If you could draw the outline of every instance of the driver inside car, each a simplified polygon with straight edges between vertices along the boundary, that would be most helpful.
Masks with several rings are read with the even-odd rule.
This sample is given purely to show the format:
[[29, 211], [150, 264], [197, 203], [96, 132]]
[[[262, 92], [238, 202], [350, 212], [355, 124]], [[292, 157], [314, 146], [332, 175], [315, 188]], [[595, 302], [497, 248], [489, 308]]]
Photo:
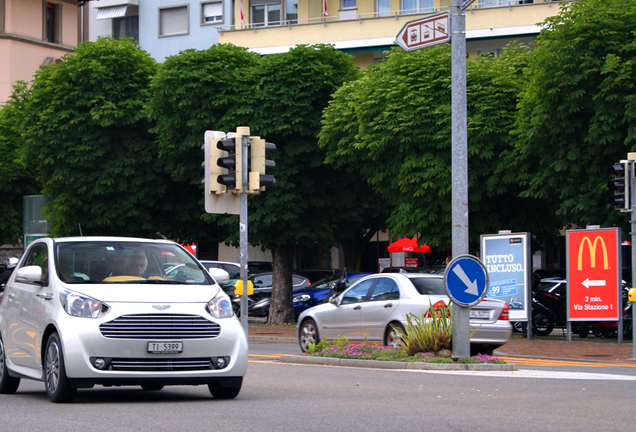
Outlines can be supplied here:
[[145, 273], [148, 262], [146, 255], [143, 251], [138, 251], [131, 256], [126, 258], [126, 274], [132, 276], [142, 277]]

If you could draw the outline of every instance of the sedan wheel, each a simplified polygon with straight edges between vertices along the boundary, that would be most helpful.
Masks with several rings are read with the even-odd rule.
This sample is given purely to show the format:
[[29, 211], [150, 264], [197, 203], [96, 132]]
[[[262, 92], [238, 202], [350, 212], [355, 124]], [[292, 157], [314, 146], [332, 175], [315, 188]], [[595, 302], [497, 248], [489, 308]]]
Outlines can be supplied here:
[[9, 376], [8, 371], [6, 367], [6, 356], [3, 343], [0, 338], [0, 394], [12, 394], [16, 392], [19, 386], [20, 382], [20, 378], [14, 378]]
[[52, 402], [58, 403], [71, 402], [77, 390], [71, 386], [65, 371], [65, 365], [59, 337], [57, 333], [53, 333], [49, 338], [47, 343], [45, 357], [45, 386], [47, 395]]
[[299, 342], [302, 352], [309, 352], [309, 344], [317, 344], [319, 341], [319, 337], [317, 327], [315, 322], [311, 319], [306, 319], [303, 323], [300, 329], [299, 336]]
[[384, 343], [385, 346], [389, 346], [393, 348], [397, 348], [401, 347], [400, 343], [401, 339], [396, 329], [404, 333], [404, 327], [399, 323], [391, 323], [387, 328], [385, 332]]

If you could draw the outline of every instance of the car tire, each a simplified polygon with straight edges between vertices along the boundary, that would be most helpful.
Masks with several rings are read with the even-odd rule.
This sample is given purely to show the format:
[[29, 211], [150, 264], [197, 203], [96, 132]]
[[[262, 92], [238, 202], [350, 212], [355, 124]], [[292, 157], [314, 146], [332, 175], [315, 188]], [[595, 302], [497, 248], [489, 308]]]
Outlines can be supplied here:
[[385, 331], [384, 340], [384, 346], [390, 346], [394, 348], [398, 348], [401, 346], [399, 343], [401, 339], [396, 329], [404, 332], [405, 330], [402, 324], [397, 322], [391, 322]]
[[548, 336], [552, 331], [554, 327], [554, 321], [551, 315], [544, 311], [538, 309], [533, 315], [533, 333], [538, 336]]
[[313, 319], [305, 319], [300, 327], [299, 336], [299, 342], [301, 350], [305, 353], [309, 351], [308, 344], [318, 344], [320, 340], [317, 325]]
[[51, 402], [58, 403], [64, 403], [72, 401], [76, 393], [76, 389], [72, 387], [65, 371], [65, 365], [62, 347], [57, 332], [50, 335], [46, 345], [44, 363], [44, 380], [46, 392]]
[[215, 399], [233, 399], [237, 397], [240, 392], [242, 385], [242, 378], [239, 379], [238, 385], [228, 386], [224, 386], [219, 383], [211, 383], [207, 385], [211, 394]]
[[10, 376], [6, 366], [6, 355], [3, 343], [0, 338], [0, 394], [12, 394], [16, 392], [20, 384], [20, 378], [15, 378]]
[[142, 384], [141, 387], [144, 391], [158, 391], [164, 388], [164, 385], [158, 384]]
[[578, 334], [580, 338], [587, 338], [587, 337], [590, 332], [590, 324], [586, 322], [584, 322], [579, 325]]

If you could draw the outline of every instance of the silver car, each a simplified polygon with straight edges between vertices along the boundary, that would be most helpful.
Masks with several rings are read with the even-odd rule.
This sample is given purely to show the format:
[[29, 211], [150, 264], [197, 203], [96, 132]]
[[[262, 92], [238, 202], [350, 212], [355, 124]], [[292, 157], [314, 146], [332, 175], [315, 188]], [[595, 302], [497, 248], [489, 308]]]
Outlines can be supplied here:
[[[334, 340], [340, 335], [352, 341], [366, 340], [386, 346], [397, 346], [399, 338], [392, 326], [404, 330], [407, 321], [406, 316], [410, 313], [420, 316], [427, 313], [431, 305], [441, 302], [448, 305], [450, 301], [445, 292], [442, 275], [434, 274], [400, 273], [381, 273], [365, 277], [328, 303], [310, 308], [301, 313], [297, 321], [297, 335], [302, 352], [308, 352], [308, 343], [316, 343], [323, 339]], [[500, 300], [486, 299], [470, 309], [470, 329], [476, 331], [471, 340], [471, 353], [492, 354], [493, 350], [507, 342], [511, 333], [511, 325], [508, 320], [508, 306]]]
[[[147, 390], [159, 390], [166, 385], [207, 385], [213, 397], [223, 399], [234, 398], [239, 394], [248, 363], [248, 348], [246, 334], [233, 312], [230, 299], [197, 260], [180, 245], [169, 241], [106, 237], [38, 239], [29, 246], [8, 283], [0, 301], [0, 394], [16, 393], [22, 378], [43, 381], [48, 396], [52, 402], [70, 402], [78, 389], [102, 385], [138, 385]], [[164, 266], [167, 262], [183, 264], [183, 268], [166, 275]], [[220, 282], [228, 277], [225, 271], [215, 269]]]

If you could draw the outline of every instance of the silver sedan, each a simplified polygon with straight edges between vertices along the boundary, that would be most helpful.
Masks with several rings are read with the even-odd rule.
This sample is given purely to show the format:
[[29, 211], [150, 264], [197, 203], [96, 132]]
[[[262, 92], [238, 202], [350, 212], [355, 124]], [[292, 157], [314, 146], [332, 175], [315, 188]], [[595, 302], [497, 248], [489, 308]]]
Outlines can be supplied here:
[[[341, 336], [353, 341], [365, 340], [387, 346], [397, 346], [398, 336], [393, 327], [404, 329], [407, 322], [407, 315], [411, 313], [419, 316], [427, 313], [431, 305], [442, 302], [447, 306], [450, 301], [445, 292], [442, 275], [407, 273], [373, 274], [362, 279], [329, 303], [319, 305], [306, 310], [299, 316], [296, 329], [300, 346], [303, 352], [308, 352], [308, 344], [318, 342], [323, 339], [333, 340]], [[471, 339], [471, 353], [492, 354], [493, 350], [507, 342], [511, 333], [511, 325], [508, 320], [508, 306], [500, 300], [486, 299], [470, 309], [470, 327], [474, 333]]]

